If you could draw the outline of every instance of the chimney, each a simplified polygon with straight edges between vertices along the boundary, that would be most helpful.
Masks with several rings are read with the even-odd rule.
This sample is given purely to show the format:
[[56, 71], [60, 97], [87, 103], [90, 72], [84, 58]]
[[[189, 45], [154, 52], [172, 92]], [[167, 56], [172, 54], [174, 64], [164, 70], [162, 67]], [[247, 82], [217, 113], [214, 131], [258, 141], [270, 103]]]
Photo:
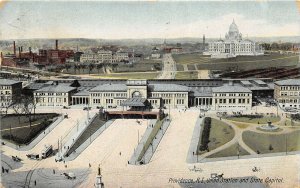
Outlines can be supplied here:
[[55, 40], [55, 49], [58, 50], [58, 40]]
[[19, 58], [21, 58], [21, 47], [18, 47], [19, 54]]
[[21, 52], [23, 52], [23, 46], [21, 46]]
[[32, 54], [31, 47], [29, 47], [29, 53]]
[[13, 41], [13, 48], [14, 54], [16, 57], [16, 48], [15, 41]]

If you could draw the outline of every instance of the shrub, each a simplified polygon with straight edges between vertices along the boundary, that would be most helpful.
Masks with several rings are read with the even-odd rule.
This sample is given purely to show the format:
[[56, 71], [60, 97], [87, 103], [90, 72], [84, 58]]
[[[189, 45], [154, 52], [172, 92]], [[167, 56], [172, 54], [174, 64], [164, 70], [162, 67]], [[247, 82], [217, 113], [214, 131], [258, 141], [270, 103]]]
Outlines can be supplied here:
[[200, 151], [203, 151], [208, 150], [208, 143], [210, 142], [209, 139], [210, 132], [211, 126], [211, 119], [210, 117], [206, 117], [204, 120], [204, 124], [201, 137], [201, 144], [199, 148]]

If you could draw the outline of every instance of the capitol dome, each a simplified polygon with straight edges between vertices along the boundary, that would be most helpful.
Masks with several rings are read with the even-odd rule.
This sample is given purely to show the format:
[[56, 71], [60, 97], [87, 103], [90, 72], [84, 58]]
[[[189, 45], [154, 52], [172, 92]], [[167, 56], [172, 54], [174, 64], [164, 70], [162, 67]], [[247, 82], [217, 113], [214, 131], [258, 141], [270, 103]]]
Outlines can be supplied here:
[[233, 19], [233, 21], [229, 28], [229, 32], [239, 32], [238, 28], [234, 21]]

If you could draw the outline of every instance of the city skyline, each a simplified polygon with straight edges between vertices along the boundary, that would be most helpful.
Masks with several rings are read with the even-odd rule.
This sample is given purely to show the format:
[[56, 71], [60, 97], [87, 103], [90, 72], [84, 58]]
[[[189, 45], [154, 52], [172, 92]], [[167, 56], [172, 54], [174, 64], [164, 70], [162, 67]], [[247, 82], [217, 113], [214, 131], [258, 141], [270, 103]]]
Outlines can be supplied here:
[[[212, 2], [138, 2], [108, 2], [90, 1], [86, 2], [74, 1], [70, 2], [64, 1], [45, 2], [35, 1], [14, 1], [10, 2], [2, 3], [0, 13], [0, 40], [13, 39], [52, 38], [80, 38], [125, 39], [162, 38], [171, 38], [202, 37], [203, 33], [208, 38], [223, 38], [234, 18], [234, 20], [244, 37], [266, 37], [289, 36], [299, 36], [300, 32], [299, 23], [300, 19], [296, 1], [280, 2], [274, 1]], [[10, 13], [15, 11], [15, 15]]]

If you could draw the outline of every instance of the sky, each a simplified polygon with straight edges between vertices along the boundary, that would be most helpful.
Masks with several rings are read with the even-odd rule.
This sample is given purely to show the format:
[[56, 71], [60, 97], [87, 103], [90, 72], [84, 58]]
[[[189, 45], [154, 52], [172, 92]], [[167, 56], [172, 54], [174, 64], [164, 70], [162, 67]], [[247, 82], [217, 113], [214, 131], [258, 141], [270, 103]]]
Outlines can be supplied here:
[[264, 0], [250, 1], [180, 1], [120, 1], [116, 2], [108, 1], [28, 1], [4, 1], [0, 0], [0, 40], [11, 39], [52, 38], [87, 38], [118, 39], [163, 38], [202, 37], [204, 33], [207, 38], [215, 38], [224, 37], [234, 19], [240, 31], [244, 37], [300, 36], [300, 13], [299, 2], [293, 1], [268, 1]]

